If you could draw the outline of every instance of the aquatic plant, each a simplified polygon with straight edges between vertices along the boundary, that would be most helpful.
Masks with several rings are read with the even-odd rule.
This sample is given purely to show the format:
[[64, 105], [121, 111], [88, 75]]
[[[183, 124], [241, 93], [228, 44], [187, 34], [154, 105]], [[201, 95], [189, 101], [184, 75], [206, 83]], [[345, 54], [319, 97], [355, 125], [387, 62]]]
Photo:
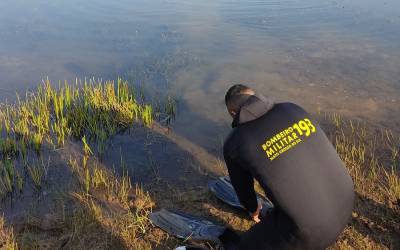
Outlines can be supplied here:
[[11, 131], [11, 123], [10, 112], [10, 108], [7, 104], [5, 108], [5, 109], [2, 113], [3, 115], [2, 116], [4, 124], [4, 127], [7, 135], [9, 135]]
[[153, 122], [153, 118], [152, 107], [149, 105], [145, 105], [142, 112], [142, 120], [145, 126], [150, 126]]
[[33, 182], [36, 188], [41, 188], [42, 182], [43, 172], [41, 168], [37, 166], [27, 166], [28, 171]]
[[46, 178], [50, 162], [50, 158], [48, 161], [47, 165], [44, 164], [43, 159], [40, 159], [40, 161], [37, 161], [32, 164], [27, 166], [28, 171], [35, 187], [38, 189], [41, 189], [43, 182], [45, 179]]
[[[116, 134], [125, 130], [137, 122], [149, 127], [153, 122], [153, 110], [151, 105], [136, 100], [134, 91], [127, 82], [119, 78], [116, 82], [91, 79], [78, 80], [72, 84], [65, 81], [56, 87], [51, 83], [49, 79], [45, 79], [35, 92], [27, 93], [23, 99], [18, 96], [16, 104], [1, 104], [0, 109], [0, 151], [3, 159], [14, 159], [21, 155], [23, 165], [28, 165], [28, 151], [32, 150], [40, 157], [44, 142], [61, 148], [67, 140], [85, 138], [85, 145], [88, 145], [86, 139], [97, 144], [97, 153], [101, 158], [106, 150], [110, 138]], [[38, 182], [40, 171], [31, 165], [29, 169]], [[87, 153], [84, 162], [89, 157]], [[5, 179], [7, 185], [9, 179]]]
[[17, 143], [15, 139], [11, 137], [6, 137], [6, 138], [2, 140], [1, 149], [2, 155], [4, 159], [9, 158], [15, 158], [17, 157], [19, 152], [18, 150]]
[[22, 140], [19, 143], [19, 151], [24, 165], [26, 166], [27, 164], [27, 149], [26, 142]]
[[16, 172], [16, 187], [19, 192], [22, 192], [24, 183], [23, 177], [21, 175], [17, 170]]
[[176, 100], [170, 96], [168, 96], [166, 101], [165, 108], [164, 112], [166, 116], [165, 121], [166, 125], [169, 126], [174, 119], [175, 121], [177, 111], [177, 107], [176, 109], [177, 104]]
[[154, 117], [155, 117], [159, 120], [161, 124], [168, 127], [169, 128], [172, 123], [176, 118], [177, 112], [177, 100], [173, 97], [170, 95], [168, 95], [164, 98], [157, 98], [152, 102]]
[[98, 131], [96, 131], [96, 135], [97, 149], [98, 155], [99, 155], [101, 159], [106, 149], [108, 136], [107, 135], [105, 130], [103, 129], [98, 129]]
[[3, 172], [3, 175], [1, 180], [0, 181], [0, 185], [2, 189], [1, 193], [4, 195], [10, 193], [12, 193], [13, 190], [12, 185], [13, 180], [11, 178], [7, 173], [8, 172]]
[[0, 167], [0, 195], [3, 197], [8, 194], [13, 192], [13, 186], [15, 174], [15, 171], [14, 166], [12, 161], [8, 159], [7, 159], [3, 162], [1, 162]]
[[14, 132], [18, 139], [19, 138], [27, 138], [29, 135], [29, 130], [27, 121], [25, 118], [21, 117], [21, 118], [15, 121], [14, 126]]
[[32, 142], [33, 148], [37, 155], [40, 156], [41, 149], [43, 140], [43, 135], [39, 133], [34, 133], [32, 136]]
[[2, 111], [1, 110], [0, 108], [0, 136], [4, 135], [3, 134], [3, 127], [4, 115]]

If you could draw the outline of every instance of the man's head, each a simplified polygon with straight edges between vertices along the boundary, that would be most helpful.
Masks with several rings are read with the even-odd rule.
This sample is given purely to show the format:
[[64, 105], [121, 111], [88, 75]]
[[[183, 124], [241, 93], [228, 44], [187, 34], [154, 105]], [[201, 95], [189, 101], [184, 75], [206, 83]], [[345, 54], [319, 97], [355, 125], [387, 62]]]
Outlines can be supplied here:
[[230, 87], [225, 96], [225, 103], [227, 107], [229, 114], [233, 117], [237, 114], [242, 106], [251, 96], [255, 95], [255, 92], [250, 88], [244, 85], [238, 84], [237, 84]]

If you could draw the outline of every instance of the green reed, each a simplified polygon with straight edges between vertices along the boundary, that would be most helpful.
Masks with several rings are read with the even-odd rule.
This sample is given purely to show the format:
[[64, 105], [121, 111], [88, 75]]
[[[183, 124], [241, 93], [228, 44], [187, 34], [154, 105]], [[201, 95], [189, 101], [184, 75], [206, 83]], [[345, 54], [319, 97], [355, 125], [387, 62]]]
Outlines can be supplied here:
[[31, 166], [27, 166], [28, 171], [35, 187], [39, 189], [42, 187], [42, 182], [44, 174], [42, 167], [37, 165], [33, 165]]
[[32, 164], [27, 166], [28, 172], [32, 180], [35, 187], [35, 188], [40, 189], [41, 189], [44, 181], [47, 175], [48, 170], [50, 162], [50, 158], [46, 166], [45, 162], [44, 164], [42, 157], [39, 162], [39, 160], [36, 161]]
[[31, 142], [34, 150], [37, 155], [40, 156], [42, 144], [43, 142], [43, 135], [39, 133], [36, 133], [32, 135], [32, 139], [31, 139], [32, 141]]
[[[21, 157], [24, 166], [29, 166], [28, 171], [36, 186], [40, 188], [43, 178], [43, 172], [39, 164], [29, 164], [28, 159], [29, 151], [33, 151], [39, 158], [43, 149], [43, 145], [47, 143], [56, 147], [62, 147], [68, 139], [82, 139], [84, 146], [89, 144], [86, 139], [97, 144], [97, 155], [102, 156], [106, 150], [110, 138], [137, 123], [150, 127], [154, 120], [154, 112], [152, 106], [136, 100], [134, 92], [127, 82], [119, 78], [116, 82], [91, 79], [85, 79], [71, 84], [66, 81], [55, 86], [47, 79], [32, 93], [27, 93], [23, 99], [18, 96], [16, 104], [0, 104], [0, 152], [3, 160]], [[10, 187], [22, 186], [15, 182], [21, 180], [3, 172], [0, 185], [7, 193]], [[170, 113], [174, 113], [174, 108], [170, 105], [164, 109]], [[84, 162], [93, 153], [85, 152]]]
[[164, 112], [167, 116], [165, 121], [167, 126], [169, 126], [174, 119], [175, 121], [177, 110], [177, 104], [175, 99], [169, 96], [168, 96], [166, 101], [165, 108]]
[[96, 131], [97, 150], [97, 152], [101, 159], [102, 158], [106, 150], [107, 142], [108, 137], [107, 136], [106, 131], [103, 129], [98, 129], [100, 130]]
[[9, 193], [12, 193], [13, 189], [13, 185], [15, 173], [14, 167], [12, 161], [7, 159], [5, 162], [0, 165], [1, 169], [0, 182], [0, 193], [3, 197], [4, 196]]
[[6, 133], [8, 136], [11, 132], [11, 122], [10, 107], [7, 105], [3, 113], [3, 117], [1, 118], [3, 118], [4, 126]]
[[11, 158], [15, 158], [17, 157], [19, 152], [18, 149], [16, 140], [12, 137], [7, 137], [2, 140], [1, 149], [3, 159]]
[[24, 180], [20, 173], [17, 170], [16, 173], [16, 186], [17, 190], [21, 193], [23, 188], [24, 182]]
[[24, 166], [26, 166], [28, 162], [27, 161], [27, 143], [26, 145], [25, 141], [21, 140], [19, 143], [19, 150]]

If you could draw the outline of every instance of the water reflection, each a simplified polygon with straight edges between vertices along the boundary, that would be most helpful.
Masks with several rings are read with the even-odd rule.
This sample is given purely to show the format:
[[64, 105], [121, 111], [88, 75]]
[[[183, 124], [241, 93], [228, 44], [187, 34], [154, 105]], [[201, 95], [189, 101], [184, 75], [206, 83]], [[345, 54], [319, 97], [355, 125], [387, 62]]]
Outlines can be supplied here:
[[151, 84], [155, 90], [170, 89], [180, 98], [180, 115], [175, 129], [193, 141], [212, 150], [218, 148], [229, 126], [229, 118], [226, 114], [222, 101], [225, 90], [232, 83], [244, 82], [280, 101], [290, 100], [299, 103], [312, 112], [320, 110], [366, 119], [394, 128], [398, 127], [400, 119], [392, 119], [399, 111], [400, 73], [400, 3], [395, 0], [380, 3], [370, 0], [345, 1], [289, 0], [284, 1], [230, 0], [208, 1], [158, 0], [154, 1], [134, 0], [111, 1], [107, 0], [67, 1], [35, 0], [21, 1], [1, 0], [0, 8], [0, 99], [12, 99], [16, 91], [23, 92], [34, 87], [44, 77], [48, 76], [52, 79], [72, 79], [88, 76], [107, 78], [126, 76], [138, 84]]

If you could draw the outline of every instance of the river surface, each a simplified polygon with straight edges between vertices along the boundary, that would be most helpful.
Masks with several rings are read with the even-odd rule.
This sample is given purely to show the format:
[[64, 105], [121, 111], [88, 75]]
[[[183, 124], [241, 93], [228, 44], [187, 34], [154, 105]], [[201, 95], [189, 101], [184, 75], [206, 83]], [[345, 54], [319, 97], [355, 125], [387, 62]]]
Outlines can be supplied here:
[[245, 83], [259, 91], [280, 101], [296, 102], [311, 112], [335, 112], [350, 118], [367, 120], [396, 130], [400, 125], [400, 0], [375, 1], [371, 0], [269, 0], [265, 1], [253, 0], [117, 0], [0, 0], [0, 100], [14, 100], [16, 92], [23, 95], [24, 91], [35, 89], [42, 79], [48, 77], [53, 81], [89, 77], [108, 79], [123, 76], [138, 85], [148, 86], [153, 92], [169, 91], [179, 100], [177, 120], [174, 125], [174, 131], [184, 138], [210, 151], [218, 152], [229, 128], [230, 120], [225, 110], [223, 99], [226, 90], [233, 83]]

